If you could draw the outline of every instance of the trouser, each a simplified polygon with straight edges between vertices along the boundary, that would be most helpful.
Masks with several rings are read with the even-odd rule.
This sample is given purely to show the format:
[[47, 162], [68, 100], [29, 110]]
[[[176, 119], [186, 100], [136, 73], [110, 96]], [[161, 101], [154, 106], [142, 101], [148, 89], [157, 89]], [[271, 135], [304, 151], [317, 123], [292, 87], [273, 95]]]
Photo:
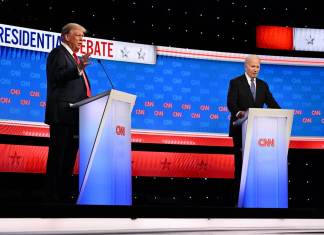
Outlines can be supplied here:
[[78, 135], [78, 126], [61, 124], [51, 124], [50, 127], [50, 141], [46, 171], [46, 190], [47, 196], [49, 200], [63, 200], [67, 199], [72, 191], [72, 175], [79, 144]]
[[235, 189], [235, 194], [234, 198], [236, 203], [238, 202], [240, 185], [242, 169], [243, 156], [242, 151], [242, 139], [241, 135], [236, 135], [231, 138], [233, 138], [234, 152], [234, 156], [235, 168], [234, 175], [235, 179], [234, 181]]

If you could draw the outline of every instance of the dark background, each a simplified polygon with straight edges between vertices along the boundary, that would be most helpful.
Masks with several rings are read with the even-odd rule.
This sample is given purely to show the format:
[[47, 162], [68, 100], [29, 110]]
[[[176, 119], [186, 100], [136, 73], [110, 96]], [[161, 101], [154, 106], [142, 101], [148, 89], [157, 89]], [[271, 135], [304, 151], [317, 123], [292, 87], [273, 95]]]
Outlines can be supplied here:
[[[60, 32], [63, 25], [69, 22], [75, 22], [85, 26], [88, 30], [87, 36], [118, 41], [133, 42], [154, 45], [215, 51], [313, 57], [324, 57], [323, 52], [278, 51], [255, 48], [255, 28], [259, 25], [271, 25], [310, 28], [320, 28], [324, 26], [321, 19], [322, 9], [319, 5], [321, 1], [267, 1], [233, 0], [203, 0], [199, 1], [161, 0], [136, 0], [66, 1], [0, 0], [0, 23], [49, 31]], [[230, 207], [234, 205], [232, 192], [233, 180], [215, 179], [165, 178], [144, 177], [133, 177], [133, 198], [135, 206], [160, 205]], [[324, 207], [322, 189], [324, 177], [324, 155], [322, 150], [290, 149], [288, 158], [289, 178], [289, 208], [313, 208]], [[33, 203], [41, 201], [42, 188], [44, 177], [40, 175], [7, 173], [0, 173], [0, 200], [4, 202], [23, 203]], [[232, 153], [232, 148], [222, 148], [216, 147], [137, 144], [132, 144], [132, 150], [216, 153]], [[27, 138], [14, 138], [6, 136], [0, 136], [0, 143], [18, 144], [47, 145], [47, 140], [39, 143], [37, 139]], [[74, 190], [77, 194], [77, 176], [75, 176], [76, 186]]]
[[255, 49], [255, 28], [259, 25], [270, 25], [309, 28], [322, 28], [324, 24], [321, 20], [322, 12], [321, 1], [310, 0], [306, 1], [263, 1], [241, 0], [204, 0], [198, 1], [188, 0], [184, 1], [176, 0], [113, 0], [69, 1], [7, 0], [0, 0], [0, 23], [56, 32], [60, 32], [63, 25], [69, 22], [76, 22], [87, 28], [88, 32], [87, 36], [105, 39], [113, 40], [183, 48], [230, 52], [276, 54], [315, 56], [324, 57], [322, 52], [312, 53], [265, 50]]

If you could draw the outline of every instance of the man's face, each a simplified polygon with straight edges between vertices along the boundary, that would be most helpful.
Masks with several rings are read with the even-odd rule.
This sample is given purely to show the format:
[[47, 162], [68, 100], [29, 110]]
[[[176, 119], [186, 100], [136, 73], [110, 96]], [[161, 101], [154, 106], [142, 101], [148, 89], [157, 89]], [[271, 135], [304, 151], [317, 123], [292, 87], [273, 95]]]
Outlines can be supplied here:
[[245, 70], [248, 75], [252, 78], [256, 78], [257, 77], [260, 70], [260, 59], [256, 57], [254, 57], [250, 58], [250, 59], [246, 61], [245, 66]]
[[82, 42], [84, 35], [83, 31], [79, 29], [71, 29], [69, 33], [65, 35], [65, 41], [69, 46], [72, 50], [74, 52], [78, 52], [82, 44]]

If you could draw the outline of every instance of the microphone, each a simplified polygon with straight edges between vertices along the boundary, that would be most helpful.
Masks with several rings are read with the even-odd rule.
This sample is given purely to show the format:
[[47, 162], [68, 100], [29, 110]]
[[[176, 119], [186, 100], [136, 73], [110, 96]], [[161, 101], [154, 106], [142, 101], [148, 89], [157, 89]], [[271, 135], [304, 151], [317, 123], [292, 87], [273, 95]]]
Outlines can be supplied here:
[[110, 77], [106, 71], [106, 70], [100, 59], [97, 59], [97, 61], [101, 66], [105, 74], [109, 81], [112, 88], [113, 90], [114, 88], [114, 86]]

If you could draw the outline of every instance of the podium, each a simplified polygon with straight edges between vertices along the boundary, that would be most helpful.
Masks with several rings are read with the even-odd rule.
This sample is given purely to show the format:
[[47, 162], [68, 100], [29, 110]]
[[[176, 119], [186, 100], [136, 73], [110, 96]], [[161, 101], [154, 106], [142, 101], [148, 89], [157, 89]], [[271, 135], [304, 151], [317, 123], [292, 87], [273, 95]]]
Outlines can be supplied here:
[[79, 108], [79, 150], [80, 154], [79, 175], [79, 194], [77, 204], [84, 205], [132, 205], [132, 188], [131, 181], [132, 177], [131, 166], [131, 112], [137, 96], [112, 89], [111, 90], [70, 105], [73, 108]]
[[242, 122], [242, 146], [243, 160], [242, 171], [239, 195], [238, 207], [251, 208], [288, 208], [288, 173], [287, 158], [291, 129], [293, 118], [293, 110], [275, 109], [268, 109], [250, 108], [246, 120]]

